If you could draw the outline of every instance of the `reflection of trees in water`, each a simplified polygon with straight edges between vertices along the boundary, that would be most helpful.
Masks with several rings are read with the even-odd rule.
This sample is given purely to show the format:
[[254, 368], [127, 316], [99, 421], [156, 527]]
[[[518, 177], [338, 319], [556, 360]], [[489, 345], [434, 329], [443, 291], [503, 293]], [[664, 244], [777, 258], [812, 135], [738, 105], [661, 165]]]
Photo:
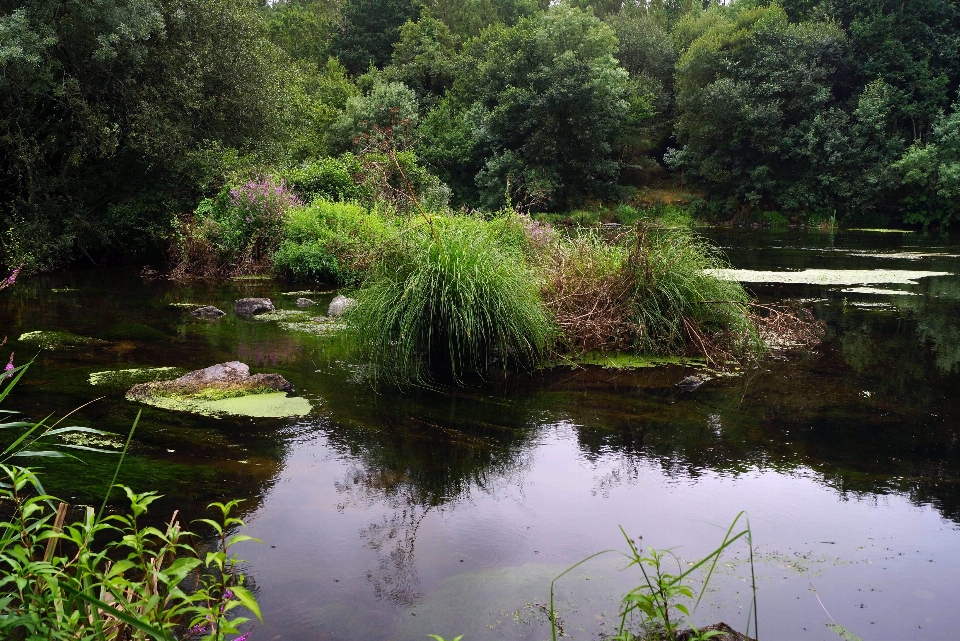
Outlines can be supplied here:
[[496, 492], [498, 488], [518, 483], [527, 466], [524, 453], [536, 431], [529, 428], [521, 410], [488, 397], [463, 395], [447, 396], [423, 392], [421, 396], [378, 397], [373, 403], [362, 404], [350, 403], [354, 413], [330, 428], [327, 437], [331, 446], [353, 459], [354, 464], [334, 486], [339, 495], [338, 510], [385, 504], [389, 513], [359, 531], [364, 547], [376, 553], [377, 565], [366, 573], [377, 596], [400, 606], [412, 605], [421, 595], [415, 556], [417, 533], [427, 515], [440, 512], [469, 498], [473, 492]]

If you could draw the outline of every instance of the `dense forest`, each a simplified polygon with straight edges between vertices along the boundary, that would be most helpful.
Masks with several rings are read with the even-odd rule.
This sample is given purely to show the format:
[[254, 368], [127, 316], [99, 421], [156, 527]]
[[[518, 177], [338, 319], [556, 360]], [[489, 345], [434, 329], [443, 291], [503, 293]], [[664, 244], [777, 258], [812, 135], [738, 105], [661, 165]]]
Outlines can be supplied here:
[[4, 262], [34, 270], [54, 269], [77, 261], [97, 263], [159, 257], [177, 234], [182, 216], [229, 194], [228, 187], [273, 176], [312, 198], [491, 212], [507, 205], [533, 212], [559, 212], [604, 203], [626, 203], [653, 178], [683, 185], [693, 194], [692, 212], [708, 220], [820, 220], [866, 225], [911, 225], [945, 230], [960, 220], [960, 9], [956, 0], [782, 0], [736, 0], [729, 4], [683, 0], [562, 0], [286, 0], [264, 4], [239, 0], [0, 0], [0, 208]]

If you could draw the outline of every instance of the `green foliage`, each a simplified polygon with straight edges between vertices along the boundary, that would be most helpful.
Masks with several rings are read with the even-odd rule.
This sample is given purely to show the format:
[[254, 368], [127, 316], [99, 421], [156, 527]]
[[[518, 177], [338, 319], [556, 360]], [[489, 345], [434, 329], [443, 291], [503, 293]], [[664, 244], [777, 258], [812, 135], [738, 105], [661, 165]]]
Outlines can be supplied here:
[[933, 132], [926, 143], [916, 142], [893, 167], [901, 176], [901, 183], [906, 189], [901, 202], [904, 206], [903, 221], [909, 224], [919, 224], [926, 228], [931, 226], [946, 228], [960, 221], [960, 114], [957, 110], [960, 104], [955, 104], [953, 113], [940, 119], [934, 127]]
[[[265, 39], [262, 18], [252, 3], [229, 0], [147, 0], [131, 3], [109, 0], [93, 9], [82, 3], [0, 2], [0, 129], [7, 132], [0, 140], [0, 189], [7, 261], [34, 269], [50, 269], [82, 254], [92, 258], [129, 253], [156, 245], [157, 239], [169, 232], [169, 214], [196, 200], [199, 185], [218, 180], [225, 151], [232, 148], [270, 158], [289, 128], [286, 89], [292, 74], [279, 50]], [[221, 162], [207, 162], [219, 154]]]
[[66, 523], [67, 505], [63, 503], [55, 510], [33, 470], [0, 465], [0, 496], [12, 511], [0, 528], [0, 635], [9, 639], [113, 640], [149, 638], [166, 641], [192, 627], [192, 635], [213, 641], [222, 641], [250, 619], [236, 614], [240, 606], [260, 617], [259, 607], [237, 570], [239, 562], [231, 547], [252, 537], [228, 533], [244, 524], [231, 514], [238, 502], [210, 504], [220, 512], [218, 520], [200, 519], [214, 528], [220, 545], [204, 555], [191, 546], [192, 535], [173, 519], [164, 530], [139, 525], [150, 504], [160, 497], [152, 492], [137, 494], [123, 486], [130, 504], [129, 511], [100, 519], [89, 506], [80, 520]]
[[641, 352], [659, 354], [678, 354], [694, 345], [709, 359], [717, 356], [717, 348], [732, 354], [755, 351], [760, 348], [756, 328], [750, 319], [747, 307], [750, 297], [739, 283], [720, 280], [704, 271], [727, 266], [717, 249], [691, 232], [680, 229], [650, 230], [640, 229], [635, 236], [625, 267], [632, 280], [630, 301], [631, 320], [639, 326], [635, 347]]
[[328, 135], [331, 149], [342, 152], [351, 150], [358, 151], [387, 142], [394, 148], [405, 149], [410, 145], [419, 120], [417, 95], [405, 85], [399, 82], [376, 82], [369, 94], [349, 97], [342, 115], [332, 126]]
[[448, 378], [460, 384], [470, 374], [487, 375], [496, 364], [505, 369], [509, 363], [532, 367], [541, 361], [552, 346], [553, 325], [538, 296], [538, 279], [523, 259], [523, 230], [513, 218], [502, 218], [489, 222], [473, 218], [434, 216], [386, 245], [370, 276], [356, 293], [358, 305], [346, 314], [347, 329], [339, 336], [364, 361], [366, 374], [374, 381], [429, 384]]
[[420, 103], [427, 107], [433, 106], [452, 84], [455, 77], [456, 52], [457, 42], [446, 25], [425, 12], [417, 22], [408, 22], [400, 29], [400, 39], [394, 46], [391, 63], [385, 70], [385, 75], [389, 80], [403, 83], [415, 92]]
[[400, 29], [407, 21], [416, 18], [417, 6], [413, 0], [344, 0], [341, 7], [339, 26], [331, 42], [331, 49], [350, 72], [354, 74], [363, 73], [371, 67], [382, 68], [389, 62], [393, 45], [398, 39]]
[[381, 211], [369, 211], [360, 205], [347, 203], [335, 203], [319, 199], [311, 205], [292, 211], [284, 226], [283, 239], [273, 256], [274, 266], [280, 275], [296, 280], [333, 282], [339, 284], [352, 284], [361, 280], [378, 250], [395, 232], [393, 224]]
[[362, 173], [363, 167], [357, 158], [349, 152], [337, 158], [329, 157], [322, 157], [285, 172], [284, 179], [294, 193], [305, 202], [309, 203], [318, 198], [331, 201], [349, 201], [362, 199], [366, 194], [357, 180]]
[[[613, 57], [618, 43], [612, 30], [593, 16], [569, 7], [555, 6], [543, 14], [520, 20], [514, 28], [494, 26], [466, 45], [461, 72], [451, 90], [452, 102], [440, 107], [446, 111], [445, 121], [460, 119], [477, 123], [468, 130], [460, 129], [454, 137], [444, 135], [425, 141], [426, 147], [452, 145], [435, 156], [465, 163], [468, 172], [446, 167], [455, 190], [469, 192], [472, 183], [479, 188], [480, 202], [494, 210], [507, 201], [525, 207], [553, 204], [564, 207], [586, 197], [610, 192], [620, 169], [612, 153], [622, 121], [628, 115], [627, 76]], [[426, 134], [436, 133], [438, 128], [428, 128]], [[476, 174], [467, 173], [480, 166]]]

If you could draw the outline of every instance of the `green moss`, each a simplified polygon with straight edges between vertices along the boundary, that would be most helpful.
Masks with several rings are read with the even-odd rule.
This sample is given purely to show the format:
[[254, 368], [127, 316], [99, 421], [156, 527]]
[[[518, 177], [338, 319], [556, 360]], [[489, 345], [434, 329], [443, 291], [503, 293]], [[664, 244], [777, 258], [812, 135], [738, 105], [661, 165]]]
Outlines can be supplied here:
[[89, 375], [89, 384], [96, 386], [106, 386], [126, 389], [137, 383], [149, 382], [174, 378], [187, 372], [183, 369], [175, 367], [159, 367], [157, 368], [134, 368], [130, 369], [94, 372]]
[[344, 328], [344, 324], [331, 322], [318, 322], [310, 321], [308, 322], [282, 322], [278, 325], [285, 330], [302, 332], [317, 335], [328, 335]]
[[269, 418], [281, 418], [306, 415], [311, 411], [311, 405], [308, 400], [300, 397], [289, 397], [283, 392], [266, 392], [228, 398], [210, 399], [192, 397], [156, 396], [140, 399], [139, 401], [158, 408], [215, 417], [227, 415]]
[[65, 331], [45, 331], [39, 330], [21, 334], [18, 340], [24, 343], [35, 345], [43, 349], [51, 350], [68, 347], [75, 347], [89, 345], [99, 345], [106, 344], [106, 341], [94, 338], [81, 336]]
[[178, 302], [170, 303], [170, 306], [173, 307], [191, 309], [197, 308], [205, 306], [205, 304], [200, 303]]
[[689, 367], [705, 367], [705, 359], [698, 357], [668, 356], [659, 356], [647, 354], [622, 353], [591, 351], [580, 355], [571, 356], [553, 363], [550, 367], [573, 365], [591, 365], [598, 366], [608, 369], [625, 370], [658, 367], [673, 365]]
[[258, 274], [253, 274], [249, 275], [241, 275], [232, 277], [232, 280], [241, 281], [266, 281], [274, 279], [271, 275]]
[[280, 294], [286, 296], [299, 297], [305, 297], [313, 295], [315, 296], [320, 295], [330, 294], [335, 292], [338, 290], [313, 291], [315, 290], [304, 290], [300, 291], [283, 292]]
[[258, 314], [251, 318], [255, 321], [271, 322], [282, 321], [289, 321], [304, 320], [310, 317], [311, 313], [301, 310], [274, 310], [274, 311]]

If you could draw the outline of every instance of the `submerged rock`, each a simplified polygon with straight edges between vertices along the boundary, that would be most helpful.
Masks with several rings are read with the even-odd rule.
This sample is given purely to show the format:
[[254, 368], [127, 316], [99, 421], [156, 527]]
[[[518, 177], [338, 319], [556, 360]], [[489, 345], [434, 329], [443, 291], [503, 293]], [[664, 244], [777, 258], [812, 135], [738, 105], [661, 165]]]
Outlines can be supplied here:
[[21, 342], [35, 345], [43, 349], [51, 350], [60, 348], [93, 345], [103, 345], [108, 343], [104, 340], [76, 335], [70, 332], [64, 331], [34, 331], [24, 333], [17, 339]]
[[330, 303], [328, 309], [328, 316], [335, 317], [340, 315], [357, 304], [356, 299], [351, 298], [341, 295], [336, 295]]
[[208, 305], [197, 308], [190, 312], [191, 316], [202, 318], [213, 319], [220, 318], [225, 316], [225, 312], [213, 306]]
[[310, 299], [301, 297], [296, 300], [296, 305], [299, 307], [307, 307], [315, 305], [314, 301]]
[[681, 391], [688, 392], [696, 390], [705, 382], [710, 378], [704, 375], [692, 375], [686, 377], [676, 384], [676, 387]]
[[293, 390], [292, 384], [277, 373], [251, 374], [247, 365], [238, 361], [231, 361], [191, 372], [172, 380], [141, 383], [130, 388], [126, 395], [127, 399], [163, 408], [213, 416], [224, 414], [270, 417], [280, 417], [304, 415], [310, 411], [310, 403], [305, 399], [287, 397], [285, 393]]
[[261, 313], [275, 311], [275, 308], [271, 300], [267, 298], [245, 298], [237, 301], [235, 305], [235, 313], [240, 316], [252, 316]]
[[692, 629], [677, 631], [675, 637], [676, 641], [690, 641], [701, 638], [702, 634], [708, 632], [714, 632], [716, 635], [709, 637], [715, 641], [754, 641], [753, 639], [735, 630], [731, 627], [723, 622], [699, 628], [699, 634]]

